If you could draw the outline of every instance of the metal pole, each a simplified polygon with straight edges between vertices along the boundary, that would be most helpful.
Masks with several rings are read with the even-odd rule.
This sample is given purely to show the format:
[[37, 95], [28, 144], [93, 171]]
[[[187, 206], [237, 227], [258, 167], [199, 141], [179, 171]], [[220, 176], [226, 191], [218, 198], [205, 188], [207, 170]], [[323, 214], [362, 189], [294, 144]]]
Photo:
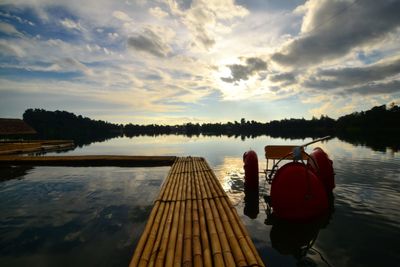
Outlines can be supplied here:
[[326, 137], [319, 138], [312, 141], [308, 143], [302, 145], [299, 147], [307, 147], [309, 145], [317, 142], [326, 140], [331, 138], [331, 136], [324, 136]]

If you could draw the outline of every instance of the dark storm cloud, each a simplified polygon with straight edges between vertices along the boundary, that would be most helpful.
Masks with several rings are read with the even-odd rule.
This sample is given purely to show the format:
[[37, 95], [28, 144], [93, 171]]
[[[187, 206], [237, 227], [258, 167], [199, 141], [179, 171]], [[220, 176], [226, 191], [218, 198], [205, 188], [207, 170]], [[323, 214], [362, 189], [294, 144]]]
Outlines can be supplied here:
[[127, 42], [129, 47], [130, 47], [136, 50], [146, 52], [159, 57], [165, 57], [167, 56], [169, 51], [170, 51], [169, 47], [158, 35], [151, 30], [150, 29], [146, 29], [143, 33], [139, 34], [138, 35], [129, 37]]
[[343, 87], [350, 87], [371, 82], [378, 81], [400, 74], [400, 58], [386, 62], [370, 65], [366, 67], [341, 68], [337, 69], [332, 69], [320, 70], [315, 73], [312, 77], [305, 81], [303, 85], [309, 88], [332, 89]]
[[253, 75], [256, 73], [267, 69], [267, 63], [261, 59], [260, 58], [252, 57], [253, 58], [248, 58], [246, 59], [246, 63], [245, 65], [237, 64], [227, 65], [231, 72], [231, 77], [221, 77], [222, 81], [230, 83], [237, 82], [241, 80], [248, 80], [249, 76]]
[[285, 72], [287, 73], [281, 73], [273, 75], [270, 75], [269, 78], [270, 81], [276, 83], [282, 83], [286, 85], [292, 84], [296, 82], [296, 76], [294, 73], [290, 72]]
[[261, 10], [271, 11], [272, 10], [291, 10], [298, 6], [298, 5], [302, 4], [307, 0], [284, 0], [286, 1], [278, 0], [267, 0], [269, 1], [263, 0], [236, 0], [236, 3], [247, 8], [248, 9], [252, 11], [258, 12]]
[[390, 0], [377, 1], [373, 0], [351, 1], [326, 1], [314, 2], [313, 5], [309, 5], [311, 18], [310, 23], [309, 30], [302, 35], [291, 42], [280, 51], [272, 55], [272, 60], [280, 64], [294, 67], [298, 67], [318, 64], [325, 60], [335, 59], [345, 55], [350, 52], [352, 48], [382, 40], [388, 33], [393, 31], [400, 26], [400, 1]]
[[390, 94], [400, 92], [400, 80], [394, 80], [389, 82], [381, 83], [373, 83], [349, 89], [341, 93], [346, 95], [350, 93], [354, 93], [364, 95]]

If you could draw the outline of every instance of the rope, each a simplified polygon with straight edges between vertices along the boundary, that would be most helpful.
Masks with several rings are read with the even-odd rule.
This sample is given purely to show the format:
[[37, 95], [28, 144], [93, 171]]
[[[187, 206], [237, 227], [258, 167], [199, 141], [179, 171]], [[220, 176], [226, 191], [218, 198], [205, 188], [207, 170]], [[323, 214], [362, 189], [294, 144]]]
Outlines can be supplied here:
[[316, 249], [315, 248], [311, 248], [309, 249], [317, 253], [317, 255], [318, 253], [321, 259], [327, 266], [332, 267], [332, 266], [324, 257], [321, 252], [320, 252]]

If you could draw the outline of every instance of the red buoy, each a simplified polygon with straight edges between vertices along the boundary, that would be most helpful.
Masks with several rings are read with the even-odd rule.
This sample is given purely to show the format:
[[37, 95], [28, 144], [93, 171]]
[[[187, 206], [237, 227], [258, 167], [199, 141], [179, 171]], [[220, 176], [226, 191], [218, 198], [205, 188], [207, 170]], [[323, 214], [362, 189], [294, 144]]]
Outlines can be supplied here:
[[270, 195], [271, 197], [271, 204], [274, 214], [277, 218], [295, 222], [300, 222], [309, 221], [318, 217], [328, 212], [328, 198], [324, 186], [321, 181], [307, 165], [297, 162], [290, 162], [278, 169], [272, 182]]
[[249, 150], [243, 154], [243, 158], [245, 175], [245, 186], [247, 190], [254, 190], [258, 191], [259, 181], [259, 180], [258, 158], [256, 152], [252, 150]]
[[332, 191], [335, 187], [334, 173], [332, 160], [330, 160], [328, 156], [321, 148], [318, 147], [313, 150], [314, 151], [310, 154], [310, 158], [313, 160], [308, 160], [308, 164], [311, 168], [321, 180], [328, 194], [332, 192]]

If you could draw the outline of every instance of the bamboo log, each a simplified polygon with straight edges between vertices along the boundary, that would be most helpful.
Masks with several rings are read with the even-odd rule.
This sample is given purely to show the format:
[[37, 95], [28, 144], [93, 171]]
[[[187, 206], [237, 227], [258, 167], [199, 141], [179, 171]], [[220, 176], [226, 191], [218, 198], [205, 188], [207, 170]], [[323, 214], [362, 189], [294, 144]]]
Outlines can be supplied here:
[[244, 255], [245, 255], [248, 265], [257, 265], [258, 263], [256, 257], [253, 252], [248, 243], [248, 239], [245, 237], [245, 233], [242, 230], [241, 223], [238, 217], [235, 216], [236, 211], [234, 208], [230, 207], [229, 206], [226, 199], [221, 199], [222, 203], [230, 221], [236, 223], [232, 223], [232, 227], [237, 238]]
[[[177, 235], [176, 247], [173, 260], [174, 264], [172, 265], [177, 267], [181, 266], [182, 262], [183, 248], [183, 243], [185, 224], [185, 219], [186, 201], [183, 200], [186, 199], [186, 195], [187, 179], [183, 179], [182, 182], [183, 187], [182, 190], [182, 195], [181, 208], [179, 214], [179, 223]], [[181, 172], [182, 177], [185, 177], [185, 173]], [[184, 171], [184, 166], [182, 163], [182, 167]], [[169, 262], [171, 261], [170, 259]]]
[[202, 251], [200, 233], [199, 213], [197, 200], [193, 200], [192, 203], [192, 208], [193, 236], [193, 247], [194, 267], [202, 267], [203, 265]]
[[198, 175], [196, 180], [195, 182], [196, 190], [196, 194], [198, 213], [199, 219], [199, 223], [201, 235], [202, 252], [203, 258], [203, 262], [205, 267], [211, 267], [212, 265], [212, 261], [210, 249], [209, 238], [208, 240], [207, 230], [206, 219], [204, 211], [203, 203], [202, 199], [203, 199], [201, 187], [201, 180]]
[[[176, 204], [171, 230], [170, 239], [168, 243], [167, 251], [166, 256], [165, 266], [170, 267], [168, 266], [172, 267], [173, 265], [174, 256], [177, 239], [179, 225], [179, 221], [181, 210], [181, 205], [182, 201], [177, 201]], [[178, 174], [180, 181], [178, 189], [178, 199], [180, 200], [182, 199], [183, 183], [183, 175], [184, 174], [180, 173]]]
[[215, 223], [218, 234], [220, 241], [224, 258], [224, 259], [226, 266], [234, 266], [235, 264], [234, 258], [233, 258], [230, 246], [229, 245], [228, 240], [225, 233], [224, 228], [219, 215], [218, 210], [216, 206], [215, 201], [214, 199], [211, 199], [210, 202], [211, 209], [213, 213]]
[[[246, 256], [249, 260], [249, 264], [254, 264], [254, 261], [253, 256], [257, 255], [258, 257], [258, 253], [253, 251], [249, 245], [246, 236], [247, 233], [242, 233], [242, 228], [244, 228], [238, 217], [233, 215], [237, 215], [236, 210], [231, 205], [229, 211], [231, 218], [229, 221], [234, 222], [236, 222], [233, 228], [236, 229], [236, 234], [241, 241], [242, 237], [246, 239], [245, 243], [242, 239], [240, 247], [243, 251], [246, 255]], [[207, 173], [209, 177], [208, 182], [210, 182], [215, 186], [216, 186], [216, 184], [212, 182], [217, 180], [216, 179], [215, 174], [214, 176], [212, 172], [207, 172]], [[243, 260], [240, 254], [236, 249], [235, 251], [237, 262], [237, 263], [242, 264], [243, 264]], [[227, 204], [229, 202], [227, 198], [222, 200], [220, 200]], [[236, 220], [232, 220], [232, 217], [236, 218], [234, 219]], [[250, 253], [249, 248], [250, 248], [252, 253]], [[222, 189], [222, 186], [218, 188]], [[234, 242], [236, 241], [231, 240]], [[252, 242], [249, 243], [252, 244]], [[253, 254], [255, 255], [250, 255]]]
[[177, 158], [161, 188], [159, 197], [156, 202], [134, 254], [130, 266], [193, 266], [264, 266], [258, 253], [236, 211], [222, 187], [204, 159], [187, 157], [188, 158]]
[[[137, 266], [143, 261], [148, 261], [150, 253], [150, 250], [154, 243], [156, 237], [156, 233], [154, 230], [159, 224], [163, 213], [165, 208], [165, 203], [161, 202], [158, 208], [153, 215], [153, 212], [148, 220], [145, 231], [142, 235], [136, 250], [135, 251], [134, 256], [130, 264], [131, 267]], [[152, 216], [156, 216], [153, 219]]]
[[218, 234], [216, 228], [214, 220], [211, 209], [209, 204], [209, 200], [205, 199], [204, 201], [205, 207], [206, 220], [210, 238], [211, 243], [211, 247], [214, 264], [214, 266], [225, 266], [222, 254], [222, 250]]
[[218, 198], [217, 200], [216, 198], [217, 208], [218, 210], [228, 239], [235, 260], [236, 266], [247, 266], [247, 261], [246, 263], [245, 257], [242, 251], [239, 243], [233, 231], [231, 224], [225, 211], [223, 207], [222, 202], [220, 198]]
[[182, 159], [179, 158], [176, 158], [173, 165], [171, 167], [167, 175], [166, 179], [164, 179], [163, 184], [162, 184], [158, 198], [157, 197], [156, 201], [162, 199], [167, 186], [167, 185], [170, 181], [169, 177], [172, 176], [172, 175], [179, 166], [180, 166], [178, 162]]
[[186, 203], [185, 220], [183, 248], [183, 266], [192, 266], [192, 200], [187, 200]]
[[133, 256], [131, 261], [130, 264], [131, 267], [139, 265], [138, 264], [143, 250], [151, 230], [153, 224], [155, 219], [159, 212], [160, 202], [156, 202], [154, 207], [152, 211], [146, 224], [145, 228], [137, 245]]
[[[164, 212], [161, 219], [160, 224], [156, 227], [153, 226], [155, 230], [157, 230], [156, 240], [155, 241], [153, 246], [148, 248], [150, 252], [151, 250], [151, 253], [149, 259], [144, 258], [146, 259], [143, 263], [139, 262], [139, 266], [146, 266], [150, 267], [154, 266], [156, 257], [159, 250], [160, 249], [161, 241], [164, 231], [166, 225], [166, 221], [169, 213], [170, 211], [171, 204], [167, 201]], [[146, 253], [146, 249], [145, 247], [145, 251]]]
[[162, 238], [161, 243], [156, 260], [155, 266], [157, 267], [161, 267], [165, 266], [164, 262], [168, 244], [168, 242], [170, 238], [175, 238], [170, 235], [171, 231], [172, 224], [173, 218], [175, 211], [176, 202], [171, 202], [170, 207], [167, 219], [166, 224]]
[[[239, 227], [240, 226], [242, 231], [244, 234], [247, 241], [247, 242], [252, 250], [257, 260], [259, 266], [265, 266], [254, 244], [251, 239], [249, 234], [245, 227], [242, 223], [239, 223]], [[236, 209], [233, 213], [237, 220], [238, 221], [240, 222], [240, 219], [236, 211]]]
[[17, 156], [0, 156], [0, 165], [19, 165], [42, 166], [116, 166], [126, 167], [153, 166], [170, 166], [174, 160], [174, 157], [155, 156], [157, 157], [149, 156], [123, 156], [101, 155], [89, 155], [85, 156], [23, 156], [25, 157]]

